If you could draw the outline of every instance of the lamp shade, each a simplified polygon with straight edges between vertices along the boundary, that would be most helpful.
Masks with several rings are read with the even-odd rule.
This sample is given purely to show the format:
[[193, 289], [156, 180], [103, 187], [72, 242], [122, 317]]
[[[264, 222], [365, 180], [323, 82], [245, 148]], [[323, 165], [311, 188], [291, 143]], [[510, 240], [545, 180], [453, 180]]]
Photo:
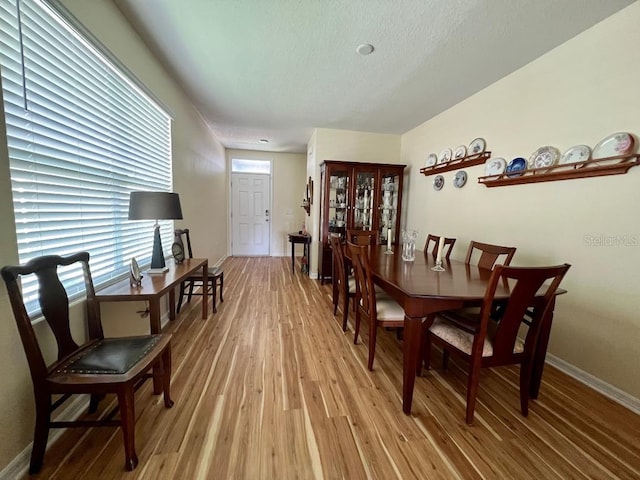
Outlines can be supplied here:
[[156, 192], [136, 191], [130, 193], [130, 197], [128, 217], [129, 220], [149, 220], [180, 219], [184, 218], [183, 217], [178, 193], [162, 192]]

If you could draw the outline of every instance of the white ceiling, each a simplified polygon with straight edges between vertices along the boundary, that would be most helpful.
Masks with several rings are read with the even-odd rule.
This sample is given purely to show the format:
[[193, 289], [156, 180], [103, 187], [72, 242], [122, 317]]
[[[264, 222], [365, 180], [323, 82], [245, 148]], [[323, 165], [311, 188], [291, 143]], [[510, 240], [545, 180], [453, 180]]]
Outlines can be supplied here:
[[[634, 1], [630, 0], [113, 0], [183, 88], [227, 148], [306, 153], [306, 145], [314, 128], [332, 128], [381, 133], [402, 134], [536, 58]], [[374, 44], [375, 50], [369, 57], [358, 56], [355, 48], [362, 43]], [[265, 145], [257, 142], [263, 137], [270, 141]]]

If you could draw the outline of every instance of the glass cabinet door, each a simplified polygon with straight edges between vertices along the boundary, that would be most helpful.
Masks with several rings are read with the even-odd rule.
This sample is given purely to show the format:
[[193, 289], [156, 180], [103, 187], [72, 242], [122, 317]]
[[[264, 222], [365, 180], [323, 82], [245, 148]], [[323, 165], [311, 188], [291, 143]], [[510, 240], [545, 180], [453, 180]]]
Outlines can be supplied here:
[[375, 214], [377, 207], [375, 199], [375, 188], [376, 172], [371, 170], [360, 170], [356, 169], [354, 177], [354, 190], [352, 210], [353, 212], [352, 226], [350, 228], [361, 230], [370, 230], [374, 228]]
[[381, 241], [386, 243], [389, 235], [393, 241], [396, 237], [396, 232], [398, 208], [399, 194], [401, 183], [401, 178], [400, 174], [393, 172], [385, 172], [381, 172], [380, 195], [380, 204], [377, 210], [379, 216], [377, 224]]
[[[347, 213], [351, 203], [349, 196], [349, 170], [346, 168], [332, 168], [329, 172], [328, 207], [328, 231], [329, 235], [339, 235], [343, 240], [346, 236], [346, 232], [348, 217]], [[328, 237], [324, 240], [328, 243]]]

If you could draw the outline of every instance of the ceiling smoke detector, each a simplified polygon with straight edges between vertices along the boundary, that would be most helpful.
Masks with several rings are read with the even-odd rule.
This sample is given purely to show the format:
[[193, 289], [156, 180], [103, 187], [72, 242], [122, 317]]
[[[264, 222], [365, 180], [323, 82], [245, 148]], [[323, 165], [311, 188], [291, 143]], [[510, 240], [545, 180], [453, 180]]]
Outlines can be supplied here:
[[359, 55], [363, 56], [370, 55], [374, 50], [374, 46], [370, 44], [362, 44], [358, 46], [357, 45], [356, 51]]
[[265, 138], [261, 139], [260, 138], [259, 143], [265, 144], [269, 143], [268, 139], [263, 139]]

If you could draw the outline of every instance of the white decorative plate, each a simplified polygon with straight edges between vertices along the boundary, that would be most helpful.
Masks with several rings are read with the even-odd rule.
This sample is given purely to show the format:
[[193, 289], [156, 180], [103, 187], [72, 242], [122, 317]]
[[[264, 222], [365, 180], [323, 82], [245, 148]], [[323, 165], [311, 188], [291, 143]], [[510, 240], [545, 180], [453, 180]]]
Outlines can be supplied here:
[[433, 185], [434, 189], [438, 191], [442, 189], [444, 185], [444, 177], [441, 175], [436, 175], [433, 181]]
[[562, 154], [559, 163], [560, 165], [569, 164], [573, 163], [586, 161], [590, 159], [591, 155], [591, 150], [589, 146], [585, 145], [577, 145], [570, 148]]
[[504, 173], [507, 165], [504, 158], [499, 157], [497, 158], [493, 158], [486, 161], [485, 168], [485, 175], [488, 176], [500, 175]]
[[634, 148], [634, 139], [631, 134], [624, 132], [620, 132], [608, 136], [599, 142], [593, 149], [592, 158], [594, 159], [626, 155], [632, 152]]
[[529, 168], [541, 168], [548, 167], [552, 166], [556, 164], [560, 158], [560, 151], [556, 147], [550, 146], [544, 146], [539, 148], [530, 156], [529, 163]]
[[427, 158], [426, 160], [425, 167], [431, 167], [437, 164], [438, 158], [436, 154], [434, 153], [430, 153]]
[[452, 156], [452, 150], [449, 148], [444, 148], [440, 153], [438, 161], [439, 164], [448, 162], [451, 160]]
[[466, 184], [467, 178], [467, 174], [465, 171], [461, 170], [457, 172], [456, 172], [453, 183], [456, 188], [461, 188]]
[[468, 150], [468, 154], [471, 155], [479, 154], [485, 151], [486, 145], [486, 141], [482, 138], [475, 138], [470, 144]]
[[465, 145], [460, 145], [454, 150], [453, 155], [453, 159], [457, 159], [465, 157], [466, 155], [467, 150]]

